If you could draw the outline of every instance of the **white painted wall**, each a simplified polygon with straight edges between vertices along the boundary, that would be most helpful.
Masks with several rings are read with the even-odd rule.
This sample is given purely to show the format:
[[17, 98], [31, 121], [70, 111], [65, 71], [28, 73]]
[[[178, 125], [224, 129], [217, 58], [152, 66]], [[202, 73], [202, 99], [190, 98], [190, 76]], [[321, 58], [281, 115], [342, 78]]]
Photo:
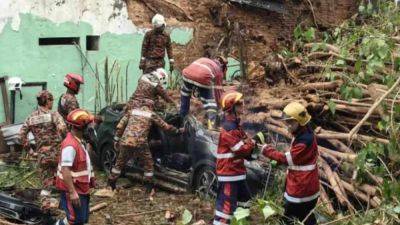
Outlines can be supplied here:
[[127, 6], [123, 0], [0, 0], [0, 34], [5, 26], [11, 19], [13, 30], [19, 30], [20, 20], [19, 15], [22, 13], [31, 13], [31, 14], [46, 18], [56, 23], [68, 22], [66, 21], [77, 23], [81, 21], [86, 22], [92, 25], [94, 34], [100, 35], [106, 32], [121, 34], [126, 33], [132, 33], [138, 31], [136, 27], [128, 17]]

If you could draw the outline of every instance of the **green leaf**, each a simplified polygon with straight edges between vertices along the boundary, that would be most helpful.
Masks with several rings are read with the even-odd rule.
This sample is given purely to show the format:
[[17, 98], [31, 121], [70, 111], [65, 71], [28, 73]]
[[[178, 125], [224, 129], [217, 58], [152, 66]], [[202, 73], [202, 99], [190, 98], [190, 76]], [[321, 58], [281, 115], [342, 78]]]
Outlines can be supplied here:
[[393, 208], [393, 212], [397, 213], [395, 214], [400, 214], [400, 206], [395, 206], [397, 207]]
[[358, 74], [360, 72], [362, 64], [362, 61], [361, 60], [357, 60], [357, 62], [356, 62], [354, 67], [355, 69], [355, 74]]
[[278, 213], [271, 207], [272, 206], [266, 205], [262, 210], [264, 217], [264, 219], [267, 219], [272, 216]]
[[250, 215], [250, 211], [249, 209], [245, 209], [240, 207], [238, 207], [234, 213], [234, 217], [239, 221], [246, 218]]
[[182, 215], [182, 224], [185, 225], [190, 223], [193, 217], [193, 216], [189, 210], [185, 209]]
[[336, 108], [336, 103], [331, 100], [329, 100], [328, 105], [329, 108], [333, 116], [334, 114], [335, 116]]
[[299, 39], [302, 35], [303, 32], [301, 26], [299, 25], [295, 28], [294, 33], [294, 35], [295, 39]]
[[345, 66], [346, 64], [346, 63], [343, 59], [339, 59], [336, 61], [336, 65], [339, 66]]
[[363, 96], [362, 89], [358, 87], [354, 87], [353, 89], [352, 87], [352, 97], [359, 99], [361, 99]]
[[305, 35], [303, 35], [306, 41], [309, 42], [315, 39], [315, 28], [312, 27], [308, 29], [304, 34]]
[[394, 67], [397, 72], [400, 71], [400, 57], [396, 57], [394, 61]]

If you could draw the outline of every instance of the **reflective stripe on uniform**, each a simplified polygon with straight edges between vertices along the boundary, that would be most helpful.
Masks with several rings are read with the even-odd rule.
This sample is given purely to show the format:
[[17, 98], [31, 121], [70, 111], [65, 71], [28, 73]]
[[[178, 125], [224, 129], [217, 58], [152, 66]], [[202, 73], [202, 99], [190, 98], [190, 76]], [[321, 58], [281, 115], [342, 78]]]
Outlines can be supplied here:
[[189, 94], [183, 91], [180, 92], [182, 96], [189, 96]]
[[112, 168], [111, 171], [111, 173], [118, 174], [122, 173], [120, 172], [122, 171], [114, 168]]
[[211, 107], [215, 107], [216, 109], [217, 105], [216, 103], [206, 103], [208, 104], [203, 104], [203, 108]]
[[[71, 177], [75, 178], [85, 176], [89, 176], [89, 172], [88, 170], [85, 170], [77, 172], [70, 171], [71, 173]], [[63, 178], [61, 171], [61, 166], [58, 166], [57, 175], [60, 179], [64, 179]], [[94, 176], [94, 173], [90, 173], [93, 174]]]
[[29, 125], [35, 125], [44, 123], [48, 123], [52, 121], [52, 117], [50, 113], [46, 113], [48, 114], [37, 115], [39, 116], [34, 116], [29, 119]]
[[145, 171], [144, 176], [149, 177], [153, 177], [154, 173], [152, 172], [146, 172]]
[[230, 225], [216, 220], [214, 220], [213, 223], [213, 225]]
[[235, 155], [232, 153], [226, 153], [222, 154], [217, 154], [216, 158], [219, 159], [224, 159], [233, 158]]
[[215, 215], [221, 218], [226, 219], [228, 220], [232, 218], [232, 215], [229, 215], [224, 213], [217, 210], [215, 210]]
[[137, 116], [139, 116], [147, 118], [151, 118], [152, 114], [151, 112], [140, 110], [135, 109], [133, 110], [132, 111], [132, 115]]
[[218, 181], [225, 182], [235, 181], [244, 180], [246, 179], [246, 175], [240, 175], [236, 176], [218, 176]]
[[204, 102], [211, 103], [215, 102], [215, 99], [211, 98], [212, 99], [208, 99], [201, 97], [200, 96], [200, 100]]
[[288, 195], [286, 191], [284, 194], [285, 199], [289, 201], [289, 202], [298, 203], [302, 203], [311, 201], [319, 197], [320, 193], [318, 192], [313, 195], [305, 197], [299, 198], [293, 197]]
[[240, 149], [244, 144], [244, 142], [242, 141], [240, 141], [232, 147], [231, 148], [232, 151], [236, 151], [240, 150]]
[[285, 155], [289, 166], [288, 167], [289, 170], [302, 171], [311, 171], [315, 169], [316, 167], [316, 165], [315, 164], [309, 165], [294, 165], [292, 157], [290, 152], [286, 152]]
[[197, 62], [193, 62], [193, 64], [200, 66], [208, 70], [213, 79], [215, 78], [215, 75], [211, 69], [207, 66], [203, 64]]
[[285, 155], [289, 166], [294, 166], [293, 160], [290, 152], [286, 152]]
[[288, 168], [289, 170], [302, 171], [311, 171], [315, 169], [316, 167], [316, 166], [314, 163], [313, 165], [297, 166], [289, 166]]

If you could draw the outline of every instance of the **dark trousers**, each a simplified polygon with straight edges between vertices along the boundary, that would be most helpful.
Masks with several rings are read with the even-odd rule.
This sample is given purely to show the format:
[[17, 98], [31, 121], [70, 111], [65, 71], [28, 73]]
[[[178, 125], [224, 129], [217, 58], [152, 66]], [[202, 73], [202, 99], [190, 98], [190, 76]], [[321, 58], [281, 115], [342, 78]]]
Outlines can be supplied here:
[[295, 221], [297, 220], [301, 222], [304, 220], [304, 225], [316, 225], [317, 223], [314, 213], [311, 213], [312, 211], [315, 207], [317, 203], [318, 199], [316, 199], [311, 201], [302, 203], [296, 203], [290, 202], [286, 200], [285, 201], [284, 209], [285, 209], [284, 215], [285, 217], [285, 224], [288, 225], [295, 225]]
[[88, 223], [89, 217], [89, 203], [90, 199], [89, 194], [85, 195], [83, 195], [79, 194], [80, 202], [81, 206], [78, 208], [72, 205], [72, 204], [68, 197], [69, 193], [65, 192], [61, 192], [61, 196], [60, 207], [66, 214], [66, 218], [61, 220], [57, 221], [56, 225], [63, 225], [67, 224], [72, 225], [82, 225]]
[[203, 105], [203, 109], [206, 110], [208, 120], [215, 121], [217, 113], [217, 106], [212, 89], [202, 88], [188, 82], [184, 81], [181, 90], [181, 103], [180, 114], [183, 118], [185, 116], [189, 113], [190, 105], [190, 100], [192, 95], [194, 91], [194, 89], [197, 89], [199, 93], [200, 99]]
[[215, 215], [213, 224], [218, 225], [230, 224], [231, 219], [237, 207], [249, 208], [250, 192], [248, 186], [245, 180], [229, 182], [219, 182], [218, 192], [217, 195], [215, 211]]

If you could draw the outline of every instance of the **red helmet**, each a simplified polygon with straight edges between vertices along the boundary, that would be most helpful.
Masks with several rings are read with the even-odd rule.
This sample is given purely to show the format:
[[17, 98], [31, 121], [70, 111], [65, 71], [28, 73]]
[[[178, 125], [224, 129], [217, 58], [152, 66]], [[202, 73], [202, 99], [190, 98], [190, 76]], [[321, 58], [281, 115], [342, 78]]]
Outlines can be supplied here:
[[67, 123], [71, 124], [74, 127], [78, 128], [82, 128], [94, 121], [94, 117], [92, 114], [85, 110], [81, 109], [75, 109], [68, 114], [67, 119]]
[[64, 81], [64, 86], [73, 91], [77, 93], [79, 90], [79, 86], [80, 84], [84, 84], [84, 80], [82, 76], [77, 74], [69, 73], [65, 76]]
[[222, 96], [221, 100], [221, 104], [222, 110], [227, 111], [228, 111], [232, 110], [234, 106], [240, 102], [243, 96], [243, 94], [239, 92], [235, 91], [230, 91], [232, 92], [227, 92]]

